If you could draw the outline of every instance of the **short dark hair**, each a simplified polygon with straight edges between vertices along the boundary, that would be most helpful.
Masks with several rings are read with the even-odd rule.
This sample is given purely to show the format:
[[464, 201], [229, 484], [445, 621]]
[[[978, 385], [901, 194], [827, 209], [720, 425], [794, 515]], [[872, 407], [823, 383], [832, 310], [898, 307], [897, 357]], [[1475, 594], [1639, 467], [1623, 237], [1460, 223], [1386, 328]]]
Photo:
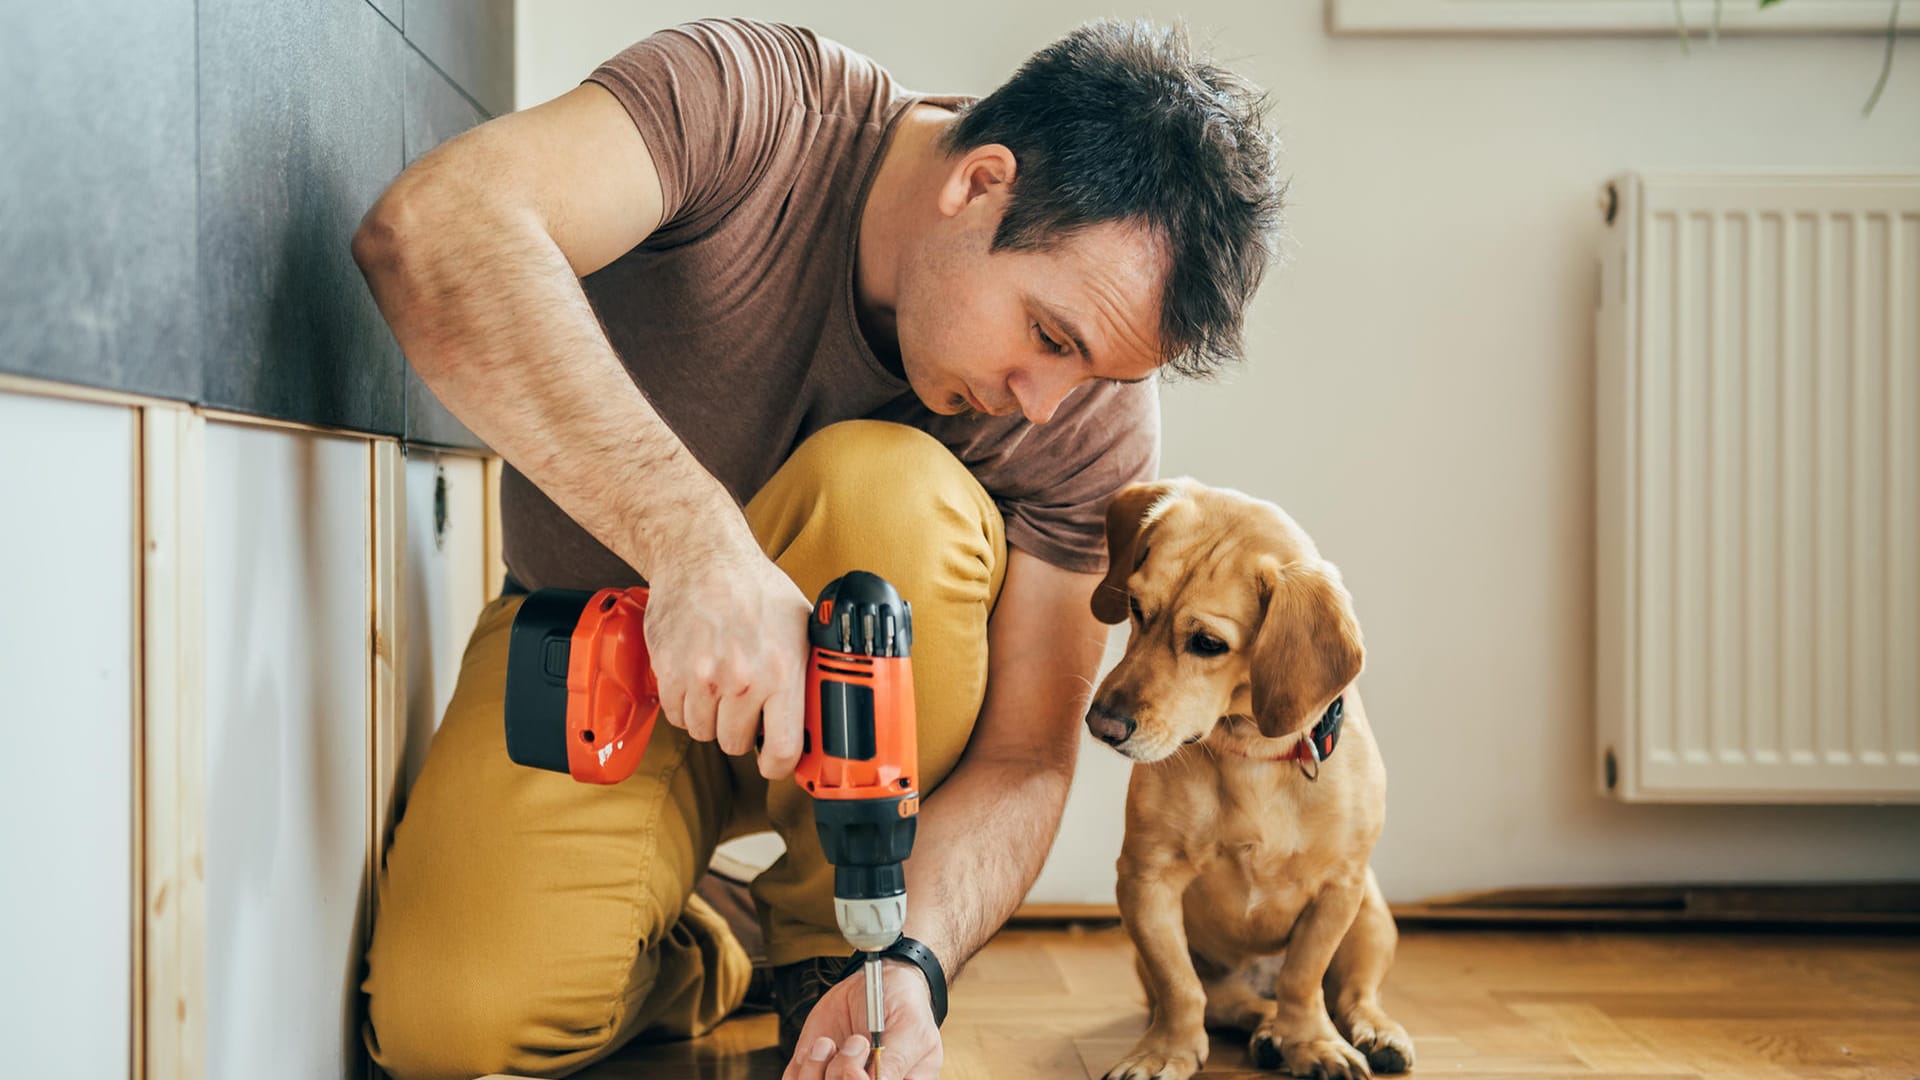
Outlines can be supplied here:
[[1240, 357], [1244, 309], [1272, 257], [1286, 185], [1277, 176], [1277, 138], [1263, 125], [1267, 96], [1252, 84], [1193, 51], [1183, 27], [1101, 19], [1083, 26], [1032, 56], [1005, 84], [964, 111], [946, 133], [946, 150], [958, 153], [989, 144], [1005, 145], [1017, 160], [1010, 199], [991, 249], [1041, 250], [1088, 226], [1110, 221], [1140, 221], [1156, 235], [1167, 256], [1160, 330], [1163, 360], [1177, 374], [1203, 377]]

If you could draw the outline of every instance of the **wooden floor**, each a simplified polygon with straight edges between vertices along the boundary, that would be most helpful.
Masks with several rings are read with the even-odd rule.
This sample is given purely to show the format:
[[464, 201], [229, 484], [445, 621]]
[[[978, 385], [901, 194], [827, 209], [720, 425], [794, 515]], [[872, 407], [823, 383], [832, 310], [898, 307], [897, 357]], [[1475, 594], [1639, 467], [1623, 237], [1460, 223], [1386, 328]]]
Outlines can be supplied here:
[[[1415, 1037], [1419, 1077], [1586, 1078], [1920, 1078], [1920, 938], [1733, 932], [1677, 932], [1447, 929], [1404, 932], [1398, 959], [1384, 996], [1386, 1007]], [[1007, 930], [979, 955], [955, 987], [946, 1033], [947, 1078], [969, 1080], [1082, 1077], [1098, 1080], [1145, 1026], [1145, 1010], [1126, 939], [1116, 928]], [[782, 1073], [771, 1015], [732, 1019], [712, 1036], [690, 1043], [633, 1047], [581, 1076], [595, 1080], [752, 1080]], [[1269, 1076], [1250, 1069], [1243, 1039], [1217, 1035], [1204, 1077]]]

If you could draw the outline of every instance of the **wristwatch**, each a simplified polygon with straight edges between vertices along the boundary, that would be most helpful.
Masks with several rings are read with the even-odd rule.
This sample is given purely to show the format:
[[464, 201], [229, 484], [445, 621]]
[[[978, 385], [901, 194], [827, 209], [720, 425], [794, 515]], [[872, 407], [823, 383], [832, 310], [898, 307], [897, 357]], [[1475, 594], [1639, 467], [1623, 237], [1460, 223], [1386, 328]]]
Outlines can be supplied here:
[[[931, 1008], [937, 1027], [943, 1023], [948, 1011], [948, 993], [944, 971], [932, 950], [919, 940], [902, 935], [891, 946], [877, 954], [884, 959], [898, 959], [912, 964], [919, 968], [926, 978], [929, 987]], [[868, 954], [856, 951], [850, 958], [837, 981], [843, 981], [861, 969]]]

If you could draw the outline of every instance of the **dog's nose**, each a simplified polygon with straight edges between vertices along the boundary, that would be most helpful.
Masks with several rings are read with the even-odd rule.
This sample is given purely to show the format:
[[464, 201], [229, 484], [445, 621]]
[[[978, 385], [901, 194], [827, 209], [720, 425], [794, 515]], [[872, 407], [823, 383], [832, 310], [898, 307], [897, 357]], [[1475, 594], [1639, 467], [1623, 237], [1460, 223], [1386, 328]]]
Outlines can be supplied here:
[[1112, 746], [1118, 746], [1125, 742], [1134, 732], [1136, 725], [1133, 717], [1116, 714], [1096, 705], [1089, 709], [1086, 722], [1091, 732], [1097, 737]]

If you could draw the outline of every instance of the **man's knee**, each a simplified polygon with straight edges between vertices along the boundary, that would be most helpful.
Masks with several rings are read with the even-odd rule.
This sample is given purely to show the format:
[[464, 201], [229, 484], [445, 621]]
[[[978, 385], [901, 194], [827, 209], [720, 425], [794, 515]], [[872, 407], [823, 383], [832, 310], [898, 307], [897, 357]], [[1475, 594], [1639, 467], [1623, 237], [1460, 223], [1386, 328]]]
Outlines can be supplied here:
[[928, 570], [957, 570], [966, 578], [987, 582], [1004, 558], [1003, 525], [992, 499], [968, 469], [938, 439], [919, 429], [888, 422], [864, 420], [835, 423], [812, 436], [794, 453], [785, 468], [795, 471], [784, 482], [799, 484], [822, 502], [821, 517], [827, 524], [828, 542], [855, 555], [895, 551], [912, 554], [918, 560], [935, 557]]
[[618, 1018], [608, 1006], [624, 998], [621, 987], [609, 985], [591, 993], [586, 987], [558, 988], [542, 970], [500, 963], [498, 958], [468, 950], [396, 970], [378, 971], [368, 985], [369, 1047], [376, 1062], [395, 1080], [466, 1080], [495, 1073], [559, 1077], [603, 1055], [618, 1036]]
[[411, 964], [400, 970], [381, 971], [368, 988], [369, 1048], [376, 1062], [395, 1080], [437, 1080], [455, 1077], [469, 1078], [507, 1070], [521, 1054], [522, 1046], [516, 1035], [524, 1020], [515, 1014], [525, 1003], [516, 1000], [510, 980], [497, 979], [497, 972], [457, 971], [480, 962], [478, 957], [448, 957], [441, 962]]

